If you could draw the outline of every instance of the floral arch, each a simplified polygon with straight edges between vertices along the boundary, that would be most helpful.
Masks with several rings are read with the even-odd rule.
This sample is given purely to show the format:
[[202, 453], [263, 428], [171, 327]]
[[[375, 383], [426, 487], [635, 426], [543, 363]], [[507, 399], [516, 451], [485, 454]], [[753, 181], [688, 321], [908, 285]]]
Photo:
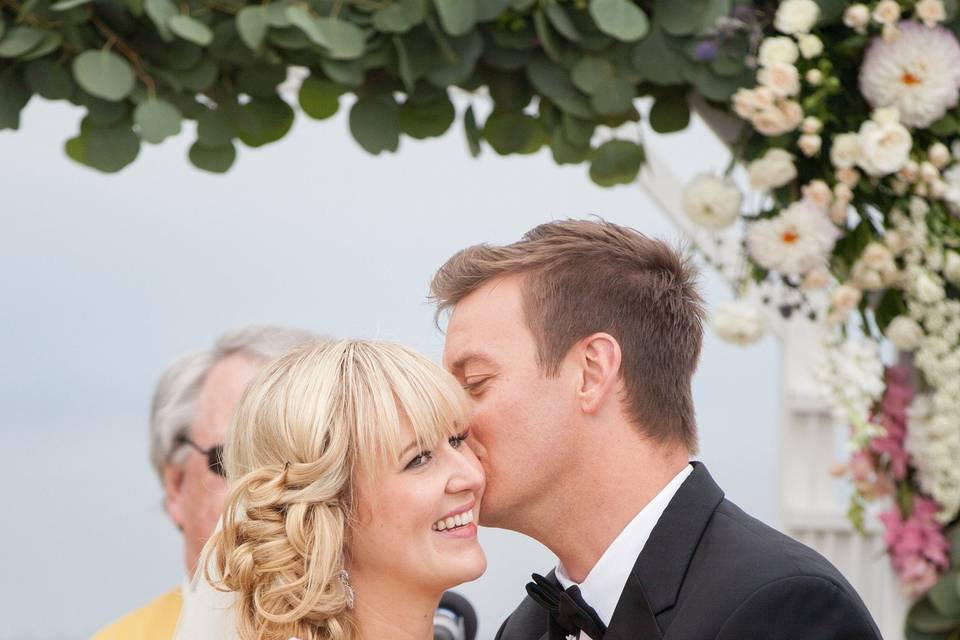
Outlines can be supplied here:
[[[851, 458], [844, 469], [854, 488], [849, 518], [857, 527], [878, 510], [892, 566], [916, 600], [907, 619], [908, 638], [960, 638], [960, 90], [960, 21], [955, 0], [753, 0], [263, 0], [0, 0], [0, 128], [18, 128], [20, 112], [33, 95], [78, 104], [87, 109], [78, 133], [64, 145], [68, 157], [97, 170], [113, 173], [134, 162], [143, 143], [159, 144], [193, 120], [197, 134], [188, 159], [203, 171], [224, 172], [237, 160], [237, 144], [255, 148], [283, 138], [296, 115], [282, 92], [293, 87], [299, 107], [308, 117], [324, 119], [339, 111], [344, 94], [354, 94], [348, 121], [355, 140], [371, 155], [397, 151], [402, 137], [436, 138], [459, 120], [471, 153], [531, 154], [546, 146], [558, 164], [585, 164], [593, 181], [604, 187], [636, 181], [647, 156], [632, 124], [640, 120], [637, 97], [653, 102], [645, 117], [659, 134], [683, 130], [694, 108], [729, 141], [734, 161], [726, 176], [702, 175], [684, 190], [678, 207], [709, 258], [723, 239], [729, 263], [724, 270], [743, 297], [718, 310], [713, 322], [719, 335], [746, 344], [761, 336], [769, 313], [810, 316], [832, 337], [821, 371], [822, 385], [850, 429]], [[470, 105], [458, 113], [450, 92], [494, 106], [485, 119]], [[751, 191], [746, 198], [730, 174], [744, 164]]]

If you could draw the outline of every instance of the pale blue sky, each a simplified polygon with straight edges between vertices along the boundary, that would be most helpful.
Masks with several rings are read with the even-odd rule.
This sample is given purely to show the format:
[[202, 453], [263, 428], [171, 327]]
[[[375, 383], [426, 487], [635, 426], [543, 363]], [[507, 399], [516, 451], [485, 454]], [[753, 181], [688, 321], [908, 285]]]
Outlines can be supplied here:
[[[533, 157], [498, 158], [488, 148], [478, 161], [469, 157], [459, 124], [440, 141], [403, 141], [399, 155], [372, 158], [350, 140], [343, 114], [320, 124], [299, 115], [293, 130], [282, 143], [257, 150], [243, 150], [234, 169], [224, 177], [193, 170], [186, 161], [189, 135], [143, 150], [135, 164], [118, 175], [104, 176], [72, 163], [62, 154], [62, 143], [76, 131], [80, 114], [72, 107], [35, 100], [26, 108], [20, 132], [0, 132], [0, 298], [0, 344], [4, 358], [0, 379], [4, 522], [0, 535], [0, 602], [4, 602], [0, 639], [83, 638], [110, 620], [176, 585], [183, 573], [178, 534], [162, 512], [159, 488], [146, 459], [147, 404], [157, 375], [176, 354], [206, 346], [220, 331], [254, 321], [304, 326], [329, 335], [379, 337], [401, 341], [437, 358], [443, 343], [424, 297], [433, 270], [458, 248], [481, 241], [510, 242], [536, 224], [555, 218], [596, 214], [656, 236], [676, 239], [676, 231], [636, 186], [604, 190], [590, 183], [583, 168], [555, 167], [546, 151]], [[702, 438], [702, 458], [733, 500], [768, 523], [776, 517], [778, 349], [771, 337], [746, 350], [723, 344], [710, 335], [695, 386]], [[551, 556], [535, 544], [512, 534], [487, 531], [481, 535], [491, 557], [489, 574], [462, 589], [481, 611], [481, 638], [491, 638], [503, 617], [520, 598], [529, 572], [549, 568]], [[728, 156], [699, 125], [690, 132], [651, 141], [682, 175], [723, 168]], [[731, 297], [725, 286], [708, 273], [703, 288], [711, 306]]]

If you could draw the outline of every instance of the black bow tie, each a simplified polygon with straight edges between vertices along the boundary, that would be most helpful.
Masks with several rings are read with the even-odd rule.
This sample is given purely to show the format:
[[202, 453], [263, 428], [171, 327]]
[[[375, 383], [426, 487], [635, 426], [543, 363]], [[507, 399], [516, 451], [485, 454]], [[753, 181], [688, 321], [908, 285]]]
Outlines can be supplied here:
[[593, 608], [588, 605], [582, 598], [579, 587], [575, 585], [565, 590], [558, 585], [538, 574], [532, 574], [533, 582], [526, 584], [526, 589], [531, 598], [549, 612], [551, 621], [549, 636], [550, 640], [561, 639], [568, 635], [578, 637], [581, 631], [594, 640], [602, 640], [607, 628]]

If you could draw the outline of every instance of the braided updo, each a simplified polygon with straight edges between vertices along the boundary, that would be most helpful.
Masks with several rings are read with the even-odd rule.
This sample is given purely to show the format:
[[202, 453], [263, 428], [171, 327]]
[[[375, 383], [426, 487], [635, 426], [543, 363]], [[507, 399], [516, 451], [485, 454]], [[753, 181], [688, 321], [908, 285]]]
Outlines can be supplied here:
[[380, 461], [399, 454], [401, 415], [412, 423], [418, 441], [425, 446], [456, 433], [465, 423], [467, 414], [462, 391], [455, 380], [429, 359], [397, 344], [377, 341], [347, 340], [307, 345], [275, 361], [251, 384], [240, 404], [226, 443], [224, 461], [231, 485], [220, 529], [211, 537], [204, 554], [207, 578], [219, 588], [237, 593], [237, 630], [241, 640], [355, 640], [358, 636], [351, 608], [352, 593], [343, 576], [350, 523], [356, 513], [351, 481], [359, 471], [375, 475]]

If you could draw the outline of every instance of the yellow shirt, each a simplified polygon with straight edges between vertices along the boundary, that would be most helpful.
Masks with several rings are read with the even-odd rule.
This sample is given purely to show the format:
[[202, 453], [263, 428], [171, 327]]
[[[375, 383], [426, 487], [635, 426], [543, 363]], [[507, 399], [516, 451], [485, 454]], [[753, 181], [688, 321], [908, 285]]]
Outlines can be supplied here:
[[145, 606], [126, 615], [93, 636], [92, 640], [170, 640], [173, 636], [179, 616], [182, 604], [181, 590], [178, 588], [156, 599]]

